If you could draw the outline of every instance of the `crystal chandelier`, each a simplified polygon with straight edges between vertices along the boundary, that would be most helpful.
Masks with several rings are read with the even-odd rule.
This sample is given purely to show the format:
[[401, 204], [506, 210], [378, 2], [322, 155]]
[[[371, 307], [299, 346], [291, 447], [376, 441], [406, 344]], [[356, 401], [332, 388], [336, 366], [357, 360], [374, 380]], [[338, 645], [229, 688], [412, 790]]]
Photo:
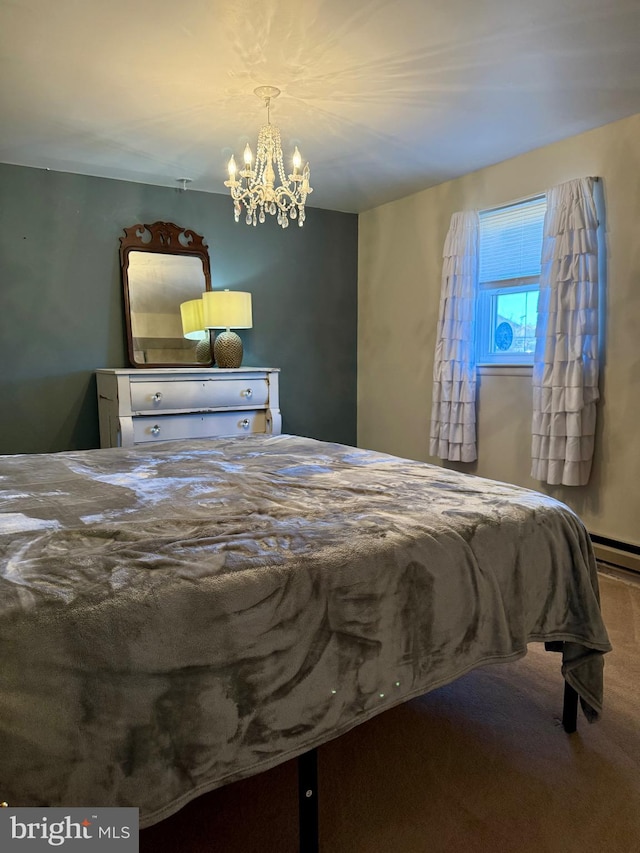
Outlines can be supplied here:
[[[270, 102], [280, 94], [280, 90], [271, 86], [263, 86], [255, 89], [255, 94], [266, 102], [267, 122], [259, 131], [255, 168], [252, 168], [253, 155], [248, 142], [244, 151], [244, 169], [238, 172], [233, 154], [228, 164], [229, 180], [224, 183], [229, 189], [234, 202], [234, 221], [239, 222], [243, 204], [246, 212], [245, 220], [248, 225], [265, 222], [265, 214], [277, 215], [278, 224], [283, 228], [287, 228], [290, 220], [297, 220], [301, 228], [305, 220], [305, 200], [312, 190], [309, 184], [310, 170], [307, 162], [301, 173], [301, 155], [296, 145], [293, 157], [293, 172], [286, 177], [285, 173], [279, 128], [270, 124]], [[280, 184], [275, 187], [276, 169]]]

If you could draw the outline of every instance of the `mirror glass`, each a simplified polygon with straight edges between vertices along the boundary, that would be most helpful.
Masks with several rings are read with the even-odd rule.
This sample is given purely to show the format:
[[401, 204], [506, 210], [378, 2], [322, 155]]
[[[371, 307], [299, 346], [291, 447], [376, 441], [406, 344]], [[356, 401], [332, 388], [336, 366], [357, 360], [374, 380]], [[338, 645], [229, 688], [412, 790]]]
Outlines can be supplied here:
[[126, 237], [121, 239], [122, 272], [125, 295], [125, 318], [127, 330], [130, 362], [135, 367], [210, 366], [212, 362], [208, 348], [199, 347], [196, 355], [197, 341], [186, 339], [183, 334], [180, 304], [193, 299], [199, 299], [204, 291], [211, 289], [208, 252], [201, 237], [170, 223], [155, 223], [151, 225], [138, 225], [125, 230]]

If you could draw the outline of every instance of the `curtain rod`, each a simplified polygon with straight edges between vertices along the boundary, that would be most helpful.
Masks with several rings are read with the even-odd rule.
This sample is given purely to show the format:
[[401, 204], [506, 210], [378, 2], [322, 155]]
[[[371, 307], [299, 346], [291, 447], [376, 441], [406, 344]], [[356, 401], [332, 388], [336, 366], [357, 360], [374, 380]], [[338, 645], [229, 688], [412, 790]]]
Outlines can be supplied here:
[[[529, 201], [533, 201], [544, 197], [546, 190], [523, 197], [498, 204], [493, 206], [481, 208], [479, 212], [488, 212], [501, 209], [506, 207], [513, 206]], [[587, 179], [597, 182], [601, 179], [596, 176], [587, 176]]]

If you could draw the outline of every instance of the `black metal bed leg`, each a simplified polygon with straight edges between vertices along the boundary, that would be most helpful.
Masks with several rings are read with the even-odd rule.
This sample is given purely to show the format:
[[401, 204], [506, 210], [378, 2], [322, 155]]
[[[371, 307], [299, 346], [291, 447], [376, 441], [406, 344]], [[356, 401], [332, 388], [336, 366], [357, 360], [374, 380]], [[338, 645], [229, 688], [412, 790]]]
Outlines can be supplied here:
[[299, 812], [299, 833], [300, 853], [319, 853], [318, 818], [318, 790], [317, 749], [312, 749], [298, 757], [298, 790]]
[[577, 728], [578, 694], [576, 690], [565, 681], [562, 723], [564, 729], [566, 733], [574, 733]]

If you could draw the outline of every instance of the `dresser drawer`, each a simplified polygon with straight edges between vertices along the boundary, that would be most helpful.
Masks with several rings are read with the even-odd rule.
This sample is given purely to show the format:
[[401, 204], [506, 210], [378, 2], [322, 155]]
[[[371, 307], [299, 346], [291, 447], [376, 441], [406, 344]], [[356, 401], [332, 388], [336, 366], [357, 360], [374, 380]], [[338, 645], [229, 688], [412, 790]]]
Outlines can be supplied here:
[[174, 381], [163, 379], [147, 381], [132, 381], [130, 385], [131, 393], [131, 408], [134, 413], [145, 412], [185, 410], [217, 408], [236, 408], [246, 406], [266, 406], [269, 399], [269, 384], [265, 378], [243, 379], [234, 379]]
[[221, 412], [198, 414], [164, 415], [158, 418], [144, 416], [133, 418], [134, 444], [156, 441], [216, 437], [266, 432], [266, 411], [261, 411]]

